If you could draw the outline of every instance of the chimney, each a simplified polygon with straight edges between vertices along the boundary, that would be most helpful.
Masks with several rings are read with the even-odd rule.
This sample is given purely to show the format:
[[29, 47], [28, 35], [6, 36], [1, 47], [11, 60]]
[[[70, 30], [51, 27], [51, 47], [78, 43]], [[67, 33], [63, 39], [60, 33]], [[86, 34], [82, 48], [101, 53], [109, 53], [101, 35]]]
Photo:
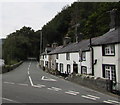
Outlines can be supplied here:
[[110, 19], [111, 21], [109, 25], [110, 27], [110, 31], [114, 30], [120, 25], [118, 12], [117, 9], [112, 9], [111, 11], [107, 11], [110, 13]]
[[64, 37], [63, 44], [63, 46], [65, 46], [71, 42], [71, 38], [69, 37]]
[[55, 48], [59, 45], [57, 43], [52, 43], [52, 48]]
[[83, 38], [83, 33], [79, 33], [78, 36], [78, 42], [80, 42]]

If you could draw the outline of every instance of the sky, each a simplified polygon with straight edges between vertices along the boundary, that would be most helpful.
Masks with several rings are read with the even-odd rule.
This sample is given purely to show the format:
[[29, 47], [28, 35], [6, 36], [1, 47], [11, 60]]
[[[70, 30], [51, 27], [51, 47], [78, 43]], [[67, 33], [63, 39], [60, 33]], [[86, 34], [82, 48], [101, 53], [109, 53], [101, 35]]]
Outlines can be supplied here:
[[59, 0], [44, 0], [44, 2], [41, 0], [9, 0], [9, 3], [8, 0], [3, 0], [5, 1], [0, 2], [0, 38], [6, 38], [6, 36], [15, 31], [20, 29], [24, 26], [30, 27], [36, 31], [41, 29], [44, 25], [54, 18], [57, 13], [61, 11], [64, 6], [69, 5], [75, 1], [71, 0], [65, 0], [67, 1]]

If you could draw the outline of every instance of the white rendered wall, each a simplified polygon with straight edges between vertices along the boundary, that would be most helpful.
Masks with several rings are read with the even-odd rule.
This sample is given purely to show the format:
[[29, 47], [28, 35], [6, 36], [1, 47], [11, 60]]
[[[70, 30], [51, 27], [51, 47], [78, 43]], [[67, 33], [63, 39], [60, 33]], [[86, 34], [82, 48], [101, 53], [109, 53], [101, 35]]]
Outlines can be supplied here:
[[94, 65], [94, 76], [98, 77], [102, 77], [102, 63], [103, 65], [102, 61], [103, 63], [102, 56], [102, 46], [95, 46], [93, 47], [94, 51], [94, 60], [97, 59], [97, 64]]
[[87, 74], [91, 74], [92, 73], [91, 68], [91, 56], [90, 51], [86, 51], [86, 60], [81, 62], [81, 66], [86, 66], [87, 68]]
[[117, 60], [120, 60], [120, 55], [117, 54], [120, 54], [120, 49], [119, 51], [120, 47], [120, 44], [115, 44], [115, 56], [102, 56], [102, 46], [95, 46], [93, 47], [94, 51], [94, 60], [97, 59], [97, 64], [94, 65], [94, 75], [97, 77], [103, 77], [102, 72], [103, 71], [102, 68], [102, 64], [103, 64], [115, 65], [116, 69], [115, 67], [116, 71], [116, 81], [118, 82], [119, 81], [120, 83], [120, 75], [119, 77], [120, 73], [120, 62]]

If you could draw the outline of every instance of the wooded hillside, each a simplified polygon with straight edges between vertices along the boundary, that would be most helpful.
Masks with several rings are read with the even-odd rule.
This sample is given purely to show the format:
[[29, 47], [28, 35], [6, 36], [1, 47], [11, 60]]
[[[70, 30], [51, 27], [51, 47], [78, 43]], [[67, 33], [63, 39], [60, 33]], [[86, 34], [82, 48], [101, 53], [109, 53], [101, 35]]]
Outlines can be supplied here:
[[[93, 2], [89, 3], [85, 2], [76, 2], [69, 6], [65, 6], [62, 10], [62, 11], [57, 14], [54, 18], [45, 25], [42, 27], [43, 43], [43, 49], [45, 48], [47, 44], [52, 44], [53, 42], [57, 42], [60, 46], [63, 42], [63, 38], [66, 36], [72, 37], [71, 38], [73, 43], [75, 40], [75, 27], [73, 27], [77, 24], [80, 24], [80, 26], [78, 26], [77, 34], [83, 33], [82, 39], [86, 39], [91, 37], [95, 37], [101, 35], [102, 35], [109, 30], [109, 28], [110, 18], [109, 13], [106, 12], [111, 10], [114, 8], [118, 9], [118, 12], [120, 12], [120, 2], [108, 3], [97, 3]], [[5, 60], [7, 64], [13, 64], [13, 63], [18, 61], [27, 59], [27, 57], [39, 57], [40, 41], [40, 30], [36, 31], [36, 32], [32, 29], [29, 27], [22, 27], [21, 29], [16, 31], [16, 32], [10, 34], [6, 39], [3, 46], [3, 57]]]

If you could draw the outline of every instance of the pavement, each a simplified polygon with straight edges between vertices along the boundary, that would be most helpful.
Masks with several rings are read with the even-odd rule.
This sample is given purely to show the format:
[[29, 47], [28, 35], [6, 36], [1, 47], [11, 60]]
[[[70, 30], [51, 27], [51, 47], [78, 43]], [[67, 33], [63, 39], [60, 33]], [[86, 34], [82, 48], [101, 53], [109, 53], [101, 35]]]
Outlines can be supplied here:
[[83, 86], [78, 85], [69, 81], [67, 81], [63, 79], [47, 73], [40, 69], [39, 66], [38, 62], [34, 61], [27, 61], [14, 70], [11, 71], [3, 74], [2, 77], [2, 101], [3, 105], [5, 104], [3, 103], [18, 103], [22, 105], [26, 105], [28, 103], [84, 103], [88, 104], [91, 103], [93, 104], [100, 103], [100, 105], [109, 104], [116, 105], [120, 105], [120, 103], [119, 98], [115, 97], [87, 88]]

